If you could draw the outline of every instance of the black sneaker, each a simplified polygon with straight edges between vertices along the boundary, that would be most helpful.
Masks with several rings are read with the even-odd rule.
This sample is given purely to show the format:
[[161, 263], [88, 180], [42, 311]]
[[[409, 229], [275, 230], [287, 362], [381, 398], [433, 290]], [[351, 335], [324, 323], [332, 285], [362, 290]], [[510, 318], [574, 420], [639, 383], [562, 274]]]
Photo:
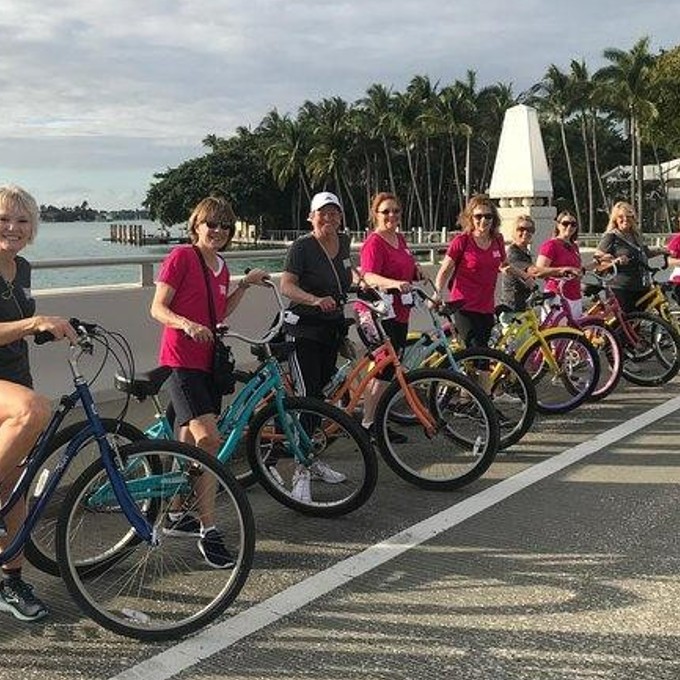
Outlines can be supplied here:
[[166, 519], [165, 525], [162, 530], [165, 535], [174, 536], [181, 536], [192, 537], [201, 535], [201, 525], [198, 519], [189, 514], [183, 514], [178, 520], [171, 520], [169, 516]]
[[207, 564], [214, 568], [221, 569], [232, 568], [236, 563], [235, 559], [225, 546], [221, 534], [215, 529], [210, 529], [198, 542], [198, 547]]
[[25, 582], [21, 579], [10, 579], [12, 580], [0, 582], [0, 610], [10, 612], [17, 618], [23, 621], [36, 621], [41, 619], [48, 615], [49, 611], [45, 604], [33, 594], [33, 586]]

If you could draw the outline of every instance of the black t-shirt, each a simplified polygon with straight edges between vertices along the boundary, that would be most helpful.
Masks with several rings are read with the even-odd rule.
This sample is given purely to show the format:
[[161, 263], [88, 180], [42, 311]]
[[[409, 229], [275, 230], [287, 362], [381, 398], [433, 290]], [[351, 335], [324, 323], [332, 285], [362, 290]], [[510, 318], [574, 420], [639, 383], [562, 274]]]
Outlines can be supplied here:
[[[526, 302], [531, 292], [531, 290], [523, 280], [517, 276], [508, 272], [504, 272], [502, 276], [502, 291], [501, 298], [502, 302], [510, 307], [515, 311], [524, 311], [526, 308]], [[532, 264], [531, 254], [513, 243], [509, 245], [506, 251], [506, 255], [507, 263], [513, 266], [519, 270], [526, 271], [528, 267]]]
[[[284, 266], [284, 271], [294, 274], [298, 280], [298, 286], [306, 292], [318, 297], [332, 296], [337, 298], [347, 292], [352, 280], [352, 268], [350, 256], [350, 239], [344, 232], [339, 234], [339, 249], [337, 254], [332, 260], [332, 265], [318, 240], [310, 233], [298, 238], [289, 249]], [[344, 327], [344, 314], [342, 306], [332, 313], [323, 312], [316, 306], [305, 305], [291, 302], [288, 309], [291, 314], [286, 316], [290, 319], [298, 317], [297, 323], [286, 323], [286, 331], [296, 337], [303, 337], [331, 343], [337, 340], [338, 329]]]
[[[33, 316], [35, 312], [35, 301], [31, 295], [31, 271], [29, 263], [23, 258], [19, 256], [15, 260], [17, 269], [15, 279], [11, 282], [7, 282], [0, 276], [0, 322], [10, 322]], [[30, 373], [27, 342], [22, 339], [6, 345], [0, 346], [0, 379], [20, 384], [32, 388], [34, 384]]]
[[615, 288], [638, 291], [647, 289], [650, 285], [649, 276], [646, 267], [650, 254], [647, 246], [637, 241], [633, 235], [623, 235], [614, 230], [605, 233], [598, 246], [598, 250], [616, 257], [627, 256], [629, 263], [617, 265], [617, 275], [611, 282], [611, 286]]

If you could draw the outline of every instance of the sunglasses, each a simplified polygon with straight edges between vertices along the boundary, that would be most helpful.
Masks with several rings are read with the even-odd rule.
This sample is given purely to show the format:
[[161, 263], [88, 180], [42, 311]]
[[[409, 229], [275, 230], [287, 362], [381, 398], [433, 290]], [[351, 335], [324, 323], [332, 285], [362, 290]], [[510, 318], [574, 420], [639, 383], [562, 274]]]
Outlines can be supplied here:
[[523, 232], [531, 234], [535, 234], [535, 230], [534, 228], [526, 227], [518, 227], [516, 232]]
[[483, 219], [489, 220], [493, 220], [494, 216], [493, 213], [482, 213], [478, 214], [473, 214], [473, 219], [477, 221], [481, 221]]
[[210, 221], [206, 220], [205, 223], [208, 228], [212, 230], [219, 229], [225, 231], [230, 231], [234, 228], [234, 224], [230, 222], [224, 222]]
[[577, 222], [572, 220], [563, 220], [559, 223], [563, 226], [572, 227], [577, 227]]
[[396, 208], [398, 209], [386, 209], [380, 210], [377, 212], [383, 215], [390, 215], [388, 214], [400, 215], [401, 213], [401, 209]]

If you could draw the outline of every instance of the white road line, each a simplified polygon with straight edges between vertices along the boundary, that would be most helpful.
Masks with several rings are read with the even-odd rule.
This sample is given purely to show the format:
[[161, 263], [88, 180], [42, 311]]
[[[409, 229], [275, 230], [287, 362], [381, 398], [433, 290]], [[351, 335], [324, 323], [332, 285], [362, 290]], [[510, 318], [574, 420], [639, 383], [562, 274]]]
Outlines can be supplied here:
[[534, 484], [591, 455], [680, 409], [680, 395], [592, 439], [522, 471], [469, 498], [456, 504], [325, 570], [294, 585], [230, 619], [206, 629], [200, 633], [114, 676], [109, 680], [168, 680], [182, 671], [223, 650], [268, 625], [300, 609], [322, 596], [440, 534]]

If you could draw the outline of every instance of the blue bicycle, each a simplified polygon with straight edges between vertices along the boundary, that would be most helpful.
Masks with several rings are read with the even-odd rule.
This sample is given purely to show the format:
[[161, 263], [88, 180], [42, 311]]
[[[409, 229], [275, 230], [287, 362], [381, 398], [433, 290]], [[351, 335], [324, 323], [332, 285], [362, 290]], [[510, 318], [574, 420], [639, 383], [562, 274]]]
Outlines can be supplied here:
[[[70, 349], [69, 362], [75, 391], [62, 397], [49, 424], [26, 459], [23, 472], [6, 503], [0, 509], [1, 517], [26, 495], [29, 499], [27, 516], [19, 532], [0, 555], [2, 564], [14, 558], [22, 549], [45, 512], [60, 507], [56, 525], [56, 562], [71, 596], [88, 616], [112, 632], [144, 640], [168, 640], [192, 633], [221, 615], [239, 593], [251, 568], [256, 534], [251, 510], [242, 488], [222, 465], [197, 448], [172, 441], [139, 441], [122, 446], [108, 433], [115, 428], [115, 420], [101, 421], [89, 385], [78, 366], [82, 357], [103, 346], [104, 356], [94, 378], [112, 355], [121, 367], [132, 373], [132, 355], [124, 338], [99, 326], [71, 320], [79, 335], [79, 342]], [[230, 553], [230, 562], [223, 568], [210, 568], [196, 543], [164, 535], [170, 509], [194, 514], [207, 526], [215, 525]], [[78, 405], [82, 406], [87, 419], [69, 430], [70, 439], [55, 461], [52, 447], [66, 416]], [[83, 448], [94, 443], [98, 455], [67, 487], [62, 483], [73, 461], [78, 458]], [[68, 488], [61, 504], [55, 503], [55, 492]]]

